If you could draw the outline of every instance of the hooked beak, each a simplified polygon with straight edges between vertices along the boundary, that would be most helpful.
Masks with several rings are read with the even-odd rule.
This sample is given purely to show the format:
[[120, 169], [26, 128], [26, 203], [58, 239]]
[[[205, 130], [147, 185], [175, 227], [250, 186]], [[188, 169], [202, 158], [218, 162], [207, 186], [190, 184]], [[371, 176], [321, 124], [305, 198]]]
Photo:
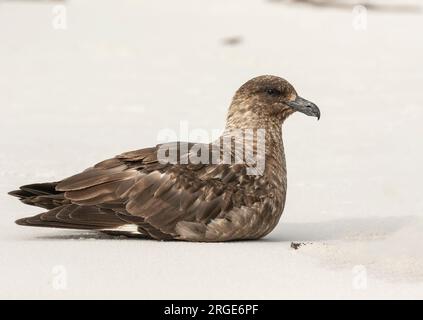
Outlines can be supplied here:
[[320, 118], [320, 111], [318, 107], [313, 103], [299, 96], [298, 95], [294, 101], [287, 102], [289, 103], [286, 104], [294, 110], [305, 114], [309, 116], [313, 116], [317, 117], [318, 121]]

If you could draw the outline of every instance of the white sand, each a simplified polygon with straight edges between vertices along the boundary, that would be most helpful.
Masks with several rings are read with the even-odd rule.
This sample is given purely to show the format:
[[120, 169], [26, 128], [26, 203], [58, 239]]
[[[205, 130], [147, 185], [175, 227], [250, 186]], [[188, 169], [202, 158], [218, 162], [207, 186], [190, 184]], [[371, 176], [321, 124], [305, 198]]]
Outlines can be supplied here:
[[[133, 1], [94, 1], [72, 0], [67, 2], [68, 30], [56, 30], [51, 27], [53, 2], [0, 1], [0, 212], [0, 298], [423, 298], [423, 169], [423, 93], [423, 44], [419, 37], [423, 26], [423, 12], [394, 13], [387, 11], [368, 11], [368, 30], [358, 31], [352, 27], [353, 14], [348, 10], [258, 1]], [[289, 175], [289, 192], [285, 213], [277, 229], [263, 241], [216, 244], [198, 244], [102, 238], [88, 233], [20, 227], [13, 224], [14, 219], [39, 212], [37, 208], [26, 207], [4, 193], [23, 184], [61, 179], [120, 152], [157, 144], [157, 134], [164, 128], [179, 129], [179, 120], [188, 120], [191, 128], [222, 129], [227, 106], [235, 89], [248, 78], [265, 73], [280, 75], [290, 80], [301, 95], [317, 103], [323, 112], [321, 122], [296, 114], [286, 124], [284, 133]], [[242, 41], [234, 46], [222, 44], [227, 37], [240, 37]], [[292, 241], [307, 242], [298, 251], [289, 248]]]

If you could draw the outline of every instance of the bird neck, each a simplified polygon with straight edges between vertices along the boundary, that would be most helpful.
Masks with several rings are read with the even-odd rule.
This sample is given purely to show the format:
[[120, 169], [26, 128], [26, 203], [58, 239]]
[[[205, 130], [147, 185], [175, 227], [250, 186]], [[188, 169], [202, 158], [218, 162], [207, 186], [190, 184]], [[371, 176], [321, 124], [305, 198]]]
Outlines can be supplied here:
[[232, 121], [228, 120], [222, 137], [237, 136], [242, 133], [245, 149], [246, 151], [249, 147], [248, 146], [254, 150], [254, 159], [255, 163], [260, 163], [264, 164], [262, 174], [266, 176], [275, 175], [282, 175], [283, 172], [286, 172], [284, 149], [282, 135], [282, 123], [279, 121], [262, 121], [262, 119], [249, 118], [249, 121]]
[[[237, 131], [242, 131], [245, 137], [244, 140], [248, 139], [246, 132], [253, 131], [255, 137], [264, 132], [266, 147], [266, 154], [269, 150], [270, 152], [283, 151], [282, 130], [282, 120], [272, 117], [264, 117], [261, 115], [250, 111], [233, 113], [231, 109], [229, 111], [223, 136], [227, 136], [232, 134]], [[255, 145], [260, 141], [254, 141]]]

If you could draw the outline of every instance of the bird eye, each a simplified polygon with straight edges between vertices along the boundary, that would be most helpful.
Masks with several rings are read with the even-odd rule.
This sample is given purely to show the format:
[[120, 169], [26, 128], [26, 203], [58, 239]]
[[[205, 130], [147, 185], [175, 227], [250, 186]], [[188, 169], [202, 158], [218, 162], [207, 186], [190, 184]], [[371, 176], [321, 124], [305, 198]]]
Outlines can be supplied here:
[[272, 89], [266, 89], [266, 93], [271, 96], [277, 96], [281, 95], [281, 91], [280, 91], [276, 89], [270, 88]]

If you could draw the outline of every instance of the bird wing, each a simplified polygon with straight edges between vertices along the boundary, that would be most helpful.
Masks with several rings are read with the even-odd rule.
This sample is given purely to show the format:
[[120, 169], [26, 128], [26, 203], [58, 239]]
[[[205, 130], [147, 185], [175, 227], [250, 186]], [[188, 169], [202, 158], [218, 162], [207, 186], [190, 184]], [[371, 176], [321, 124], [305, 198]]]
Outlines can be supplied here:
[[[138, 225], [140, 231], [158, 239], [183, 238], [190, 240], [204, 238], [207, 231], [212, 238], [223, 232], [229, 232], [233, 223], [226, 213], [233, 212], [232, 219], [251, 219], [255, 212], [253, 208], [265, 198], [265, 193], [261, 193], [259, 183], [250, 181], [255, 178], [245, 174], [246, 167], [241, 164], [217, 164], [193, 163], [189, 157], [192, 143], [182, 149], [183, 143], [172, 143], [125, 153], [97, 164], [93, 167], [60, 182], [56, 186], [56, 190], [62, 193], [67, 203], [35, 217], [24, 220], [29, 224], [43, 225], [84, 229], [107, 229], [130, 223]], [[158, 155], [165, 146], [169, 152], [176, 151], [178, 155], [177, 164], [160, 161]], [[241, 226], [245, 221], [234, 221]], [[200, 149], [204, 147], [211, 145], [201, 145]], [[188, 160], [182, 164], [182, 159]]]

